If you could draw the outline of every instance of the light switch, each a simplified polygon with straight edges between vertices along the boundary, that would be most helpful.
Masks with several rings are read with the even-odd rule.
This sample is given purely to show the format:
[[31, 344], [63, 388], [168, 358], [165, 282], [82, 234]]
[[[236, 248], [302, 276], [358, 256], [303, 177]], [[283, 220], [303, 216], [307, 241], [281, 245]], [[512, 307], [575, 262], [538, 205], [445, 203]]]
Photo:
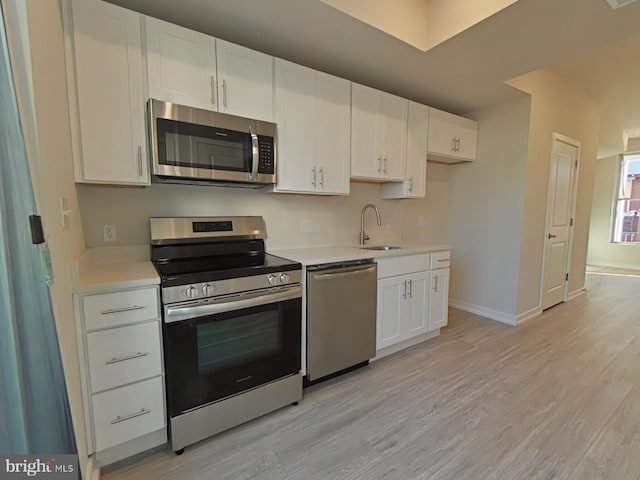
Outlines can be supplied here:
[[71, 211], [69, 207], [69, 200], [65, 197], [60, 197], [61, 210], [62, 228], [67, 230], [70, 226], [70, 221]]

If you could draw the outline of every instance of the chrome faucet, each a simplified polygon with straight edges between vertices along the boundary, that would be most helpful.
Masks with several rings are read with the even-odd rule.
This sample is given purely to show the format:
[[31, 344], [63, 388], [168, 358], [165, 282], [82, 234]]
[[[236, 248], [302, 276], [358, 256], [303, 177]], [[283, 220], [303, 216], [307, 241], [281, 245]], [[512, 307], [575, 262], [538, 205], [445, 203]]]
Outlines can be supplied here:
[[373, 204], [367, 204], [362, 208], [361, 215], [361, 220], [360, 241], [360, 245], [364, 245], [366, 240], [369, 240], [369, 236], [365, 235], [364, 228], [364, 216], [367, 209], [371, 208], [375, 211], [377, 223], [378, 226], [382, 226], [381, 218], [379, 210], [377, 206]]

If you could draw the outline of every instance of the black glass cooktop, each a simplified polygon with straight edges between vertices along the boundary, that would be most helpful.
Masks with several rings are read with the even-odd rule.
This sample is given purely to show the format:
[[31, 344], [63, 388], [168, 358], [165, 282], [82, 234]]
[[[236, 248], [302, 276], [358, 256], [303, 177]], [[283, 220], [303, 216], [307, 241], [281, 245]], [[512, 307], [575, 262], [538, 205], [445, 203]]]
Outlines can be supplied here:
[[154, 261], [154, 265], [160, 276], [164, 287], [243, 277], [255, 275], [297, 270], [302, 269], [301, 264], [265, 253], [252, 254], [204, 257], [175, 260], [162, 262]]

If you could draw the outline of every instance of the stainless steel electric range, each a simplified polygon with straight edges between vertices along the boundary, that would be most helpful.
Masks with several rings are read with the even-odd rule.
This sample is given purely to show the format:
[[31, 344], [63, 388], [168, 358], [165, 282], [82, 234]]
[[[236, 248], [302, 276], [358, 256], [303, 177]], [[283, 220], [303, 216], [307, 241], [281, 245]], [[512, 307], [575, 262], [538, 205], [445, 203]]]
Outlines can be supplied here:
[[261, 415], [297, 401], [302, 397], [301, 358], [301, 264], [265, 253], [264, 240], [266, 233], [262, 217], [198, 217], [194, 218], [151, 218], [151, 258], [161, 278], [163, 317], [164, 356], [171, 448], [179, 454], [188, 445]]

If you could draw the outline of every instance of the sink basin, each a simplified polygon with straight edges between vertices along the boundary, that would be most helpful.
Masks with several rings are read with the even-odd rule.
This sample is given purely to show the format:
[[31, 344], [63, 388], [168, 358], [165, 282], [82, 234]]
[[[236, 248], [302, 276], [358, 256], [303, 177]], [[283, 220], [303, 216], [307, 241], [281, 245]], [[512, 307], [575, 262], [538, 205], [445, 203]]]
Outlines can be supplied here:
[[402, 249], [402, 247], [400, 246], [386, 245], [378, 245], [376, 246], [360, 246], [357, 248], [368, 250], [383, 250], [385, 251], [398, 249]]

